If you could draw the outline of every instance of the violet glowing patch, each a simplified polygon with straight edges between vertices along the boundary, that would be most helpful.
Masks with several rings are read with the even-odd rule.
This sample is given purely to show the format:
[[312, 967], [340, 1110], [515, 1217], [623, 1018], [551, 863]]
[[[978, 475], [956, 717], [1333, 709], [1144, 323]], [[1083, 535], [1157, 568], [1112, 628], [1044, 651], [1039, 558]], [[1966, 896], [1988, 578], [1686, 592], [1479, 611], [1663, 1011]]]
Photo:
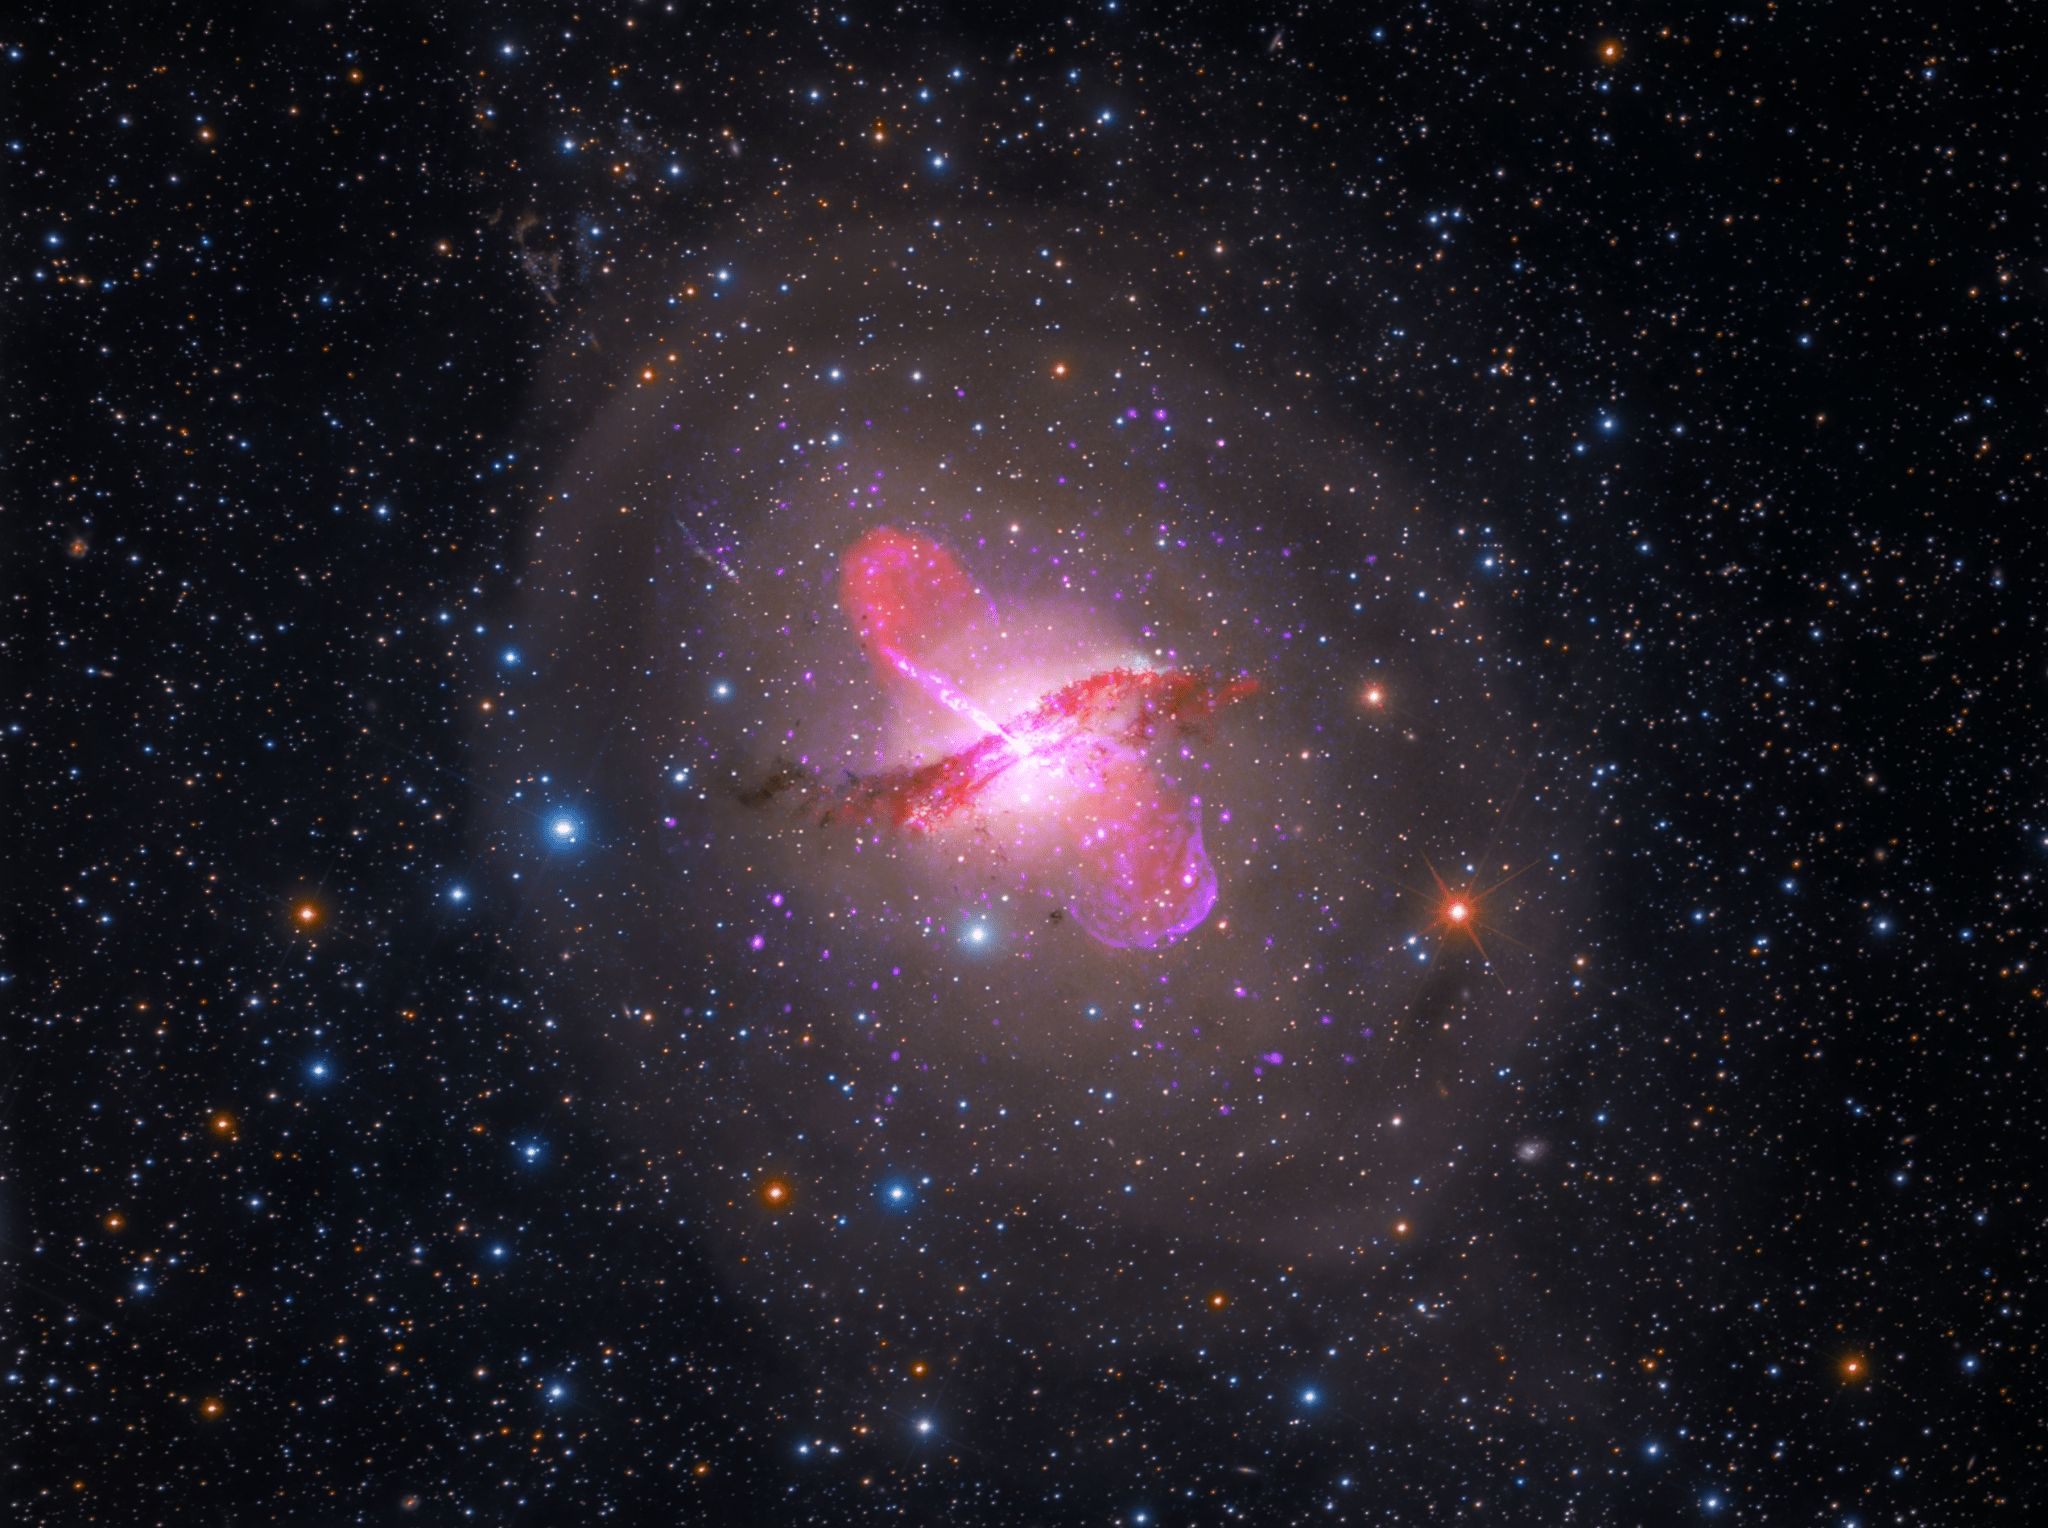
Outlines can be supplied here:
[[1217, 879], [1202, 843], [1201, 802], [1162, 777], [1150, 755], [1166, 742], [1200, 737], [1218, 709], [1257, 691], [1249, 677], [1220, 680], [1200, 671], [1103, 667], [1050, 689], [1022, 711], [1007, 715], [976, 692], [975, 670], [1002, 639], [996, 609], [944, 546], [885, 525], [866, 534], [841, 559], [841, 604], [881, 684], [899, 708], [935, 708], [973, 728], [976, 738], [931, 762], [892, 769], [850, 785], [816, 804], [821, 822], [883, 823], [920, 836], [967, 829], [999, 844], [1007, 860], [1030, 869], [1044, 891], [1062, 898], [1092, 937], [1115, 947], [1153, 948], [1198, 927], [1217, 901]]

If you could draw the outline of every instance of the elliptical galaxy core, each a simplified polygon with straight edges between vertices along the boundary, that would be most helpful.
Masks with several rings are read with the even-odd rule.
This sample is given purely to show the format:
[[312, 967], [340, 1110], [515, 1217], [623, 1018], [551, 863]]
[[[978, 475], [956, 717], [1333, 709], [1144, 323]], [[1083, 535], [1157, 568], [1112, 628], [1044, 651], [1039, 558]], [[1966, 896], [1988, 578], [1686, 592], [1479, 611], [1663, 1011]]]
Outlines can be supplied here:
[[1152, 236], [1012, 212], [914, 224], [777, 206], [707, 247], [662, 255], [559, 354], [534, 426], [566, 441], [523, 575], [518, 672], [485, 736], [499, 811], [490, 833], [559, 1023], [579, 1038], [619, 1128], [640, 1141], [735, 1288], [802, 1307], [843, 1286], [946, 1290], [945, 1340], [1036, 1309], [1107, 1345], [1176, 1342], [1157, 1300], [1121, 1279], [1141, 1262], [1183, 1282], [1193, 1309], [1290, 1258], [1303, 1279], [1354, 1278], [1427, 1217], [1460, 1163], [1536, 1135], [1519, 1092], [1583, 1000], [1565, 952], [1586, 938], [1571, 818], [1509, 640], [1486, 624], [1487, 509], [1430, 504], [1274, 361], [1285, 335], [1221, 336], [1177, 298]]
[[1063, 891], [1090, 933], [1107, 945], [1150, 948], [1185, 934], [1207, 916], [1217, 897], [1216, 877], [1202, 842], [1201, 801], [1160, 780], [1147, 757], [1152, 750], [1199, 737], [1218, 704], [1257, 690], [1248, 677], [1224, 685], [1190, 672], [1106, 667], [1064, 683], [1006, 720], [975, 700], [969, 688], [1013, 689], [1012, 674], [1044, 669], [1048, 655], [1027, 650], [1011, 657], [999, 615], [944, 546], [886, 527], [866, 534], [842, 559], [841, 602], [880, 681], [908, 711], [965, 720], [980, 736], [936, 761], [889, 770], [871, 782], [852, 782], [820, 816], [868, 827], [885, 820], [897, 828], [929, 833], [965, 826], [975, 845], [1014, 870], [1016, 889]]

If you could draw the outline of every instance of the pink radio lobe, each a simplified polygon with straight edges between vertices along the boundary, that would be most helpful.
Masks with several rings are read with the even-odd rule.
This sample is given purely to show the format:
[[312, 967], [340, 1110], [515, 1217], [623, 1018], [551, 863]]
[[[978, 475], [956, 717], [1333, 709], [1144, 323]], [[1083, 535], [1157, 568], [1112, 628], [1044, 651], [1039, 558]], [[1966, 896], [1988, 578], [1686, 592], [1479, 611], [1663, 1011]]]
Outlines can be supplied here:
[[865, 535], [841, 559], [842, 606], [887, 693], [902, 707], [938, 708], [975, 726], [977, 739], [929, 764], [892, 770], [862, 782], [823, 807], [825, 820], [884, 820], [912, 833], [938, 833], [966, 823], [1010, 865], [1051, 895], [1062, 896], [1092, 936], [1112, 946], [1150, 948], [1186, 934], [1207, 916], [1217, 897], [1217, 879], [1203, 847], [1200, 803], [1163, 779], [1147, 760], [1150, 749], [1168, 740], [1200, 737], [1216, 709], [1256, 690], [1253, 680], [1218, 681], [1198, 672], [1102, 668], [1051, 691], [1022, 714], [1001, 718], [977, 696], [974, 669], [998, 637], [994, 608], [943, 545], [883, 526]]
[[905, 679], [904, 663], [919, 668], [934, 660], [939, 647], [985, 640], [994, 627], [995, 608], [947, 549], [929, 540], [885, 526], [870, 531], [843, 554], [841, 565], [841, 605], [884, 685], [895, 692]]

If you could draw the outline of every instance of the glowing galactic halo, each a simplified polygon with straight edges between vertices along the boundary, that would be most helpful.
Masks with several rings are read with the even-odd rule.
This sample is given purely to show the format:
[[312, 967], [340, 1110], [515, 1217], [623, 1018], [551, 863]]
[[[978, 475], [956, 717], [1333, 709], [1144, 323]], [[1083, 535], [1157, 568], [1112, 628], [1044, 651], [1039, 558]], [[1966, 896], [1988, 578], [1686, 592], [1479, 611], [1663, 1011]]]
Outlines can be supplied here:
[[[515, 599], [489, 649], [521, 654], [473, 725], [495, 812], [478, 855], [501, 871], [508, 946], [548, 995], [526, 1018], [599, 1078], [663, 1162], [695, 1176], [688, 1213], [735, 1286], [798, 1301], [821, 1266], [847, 1288], [985, 1256], [1026, 1205], [1055, 1276], [1003, 1308], [1141, 1343], [1178, 1337], [1120, 1268], [1184, 1266], [1235, 1301], [1272, 1255], [1347, 1278], [1374, 1246], [1435, 1221], [1461, 1164], [1551, 1130], [1523, 1081], [1584, 1009], [1575, 969], [1524, 952], [1583, 936], [1592, 890], [1568, 852], [1586, 836], [1528, 655], [1491, 618], [1501, 532], [1490, 507], [1423, 491], [1303, 379], [1236, 349], [1267, 331], [1208, 323], [1209, 288], [1181, 294], [1151, 278], [1152, 248], [1074, 232], [1064, 218], [990, 209], [936, 226], [843, 211], [821, 192], [622, 272], [552, 350], [532, 419], [554, 454], [526, 512]], [[1213, 273], [1260, 292], [1264, 266], [1226, 251]], [[868, 1373], [868, 1349], [843, 1355], [849, 1385]]]

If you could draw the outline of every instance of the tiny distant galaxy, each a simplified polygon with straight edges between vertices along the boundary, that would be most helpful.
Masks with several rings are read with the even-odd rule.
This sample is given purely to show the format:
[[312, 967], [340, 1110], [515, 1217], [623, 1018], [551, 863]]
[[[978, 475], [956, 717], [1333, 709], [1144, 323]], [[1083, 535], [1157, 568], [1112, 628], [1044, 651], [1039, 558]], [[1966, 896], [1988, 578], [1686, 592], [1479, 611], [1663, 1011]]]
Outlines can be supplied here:
[[0, 989], [14, 1018], [0, 1244], [11, 1270], [12, 1495], [35, 1523], [1239, 1525], [2022, 1523], [2040, 1494], [2029, 1267], [2037, 1267], [2041, 888], [2048, 885], [2038, 630], [2043, 194], [2025, 153], [2044, 82], [2023, 17], [1697, 12], [1644, 24], [1524, 5], [1169, 14], [1130, 0], [1048, 11], [684, 6], [621, 4], [30, 19], [0, 41], [10, 86], [9, 665], [0, 747], [19, 789]]

